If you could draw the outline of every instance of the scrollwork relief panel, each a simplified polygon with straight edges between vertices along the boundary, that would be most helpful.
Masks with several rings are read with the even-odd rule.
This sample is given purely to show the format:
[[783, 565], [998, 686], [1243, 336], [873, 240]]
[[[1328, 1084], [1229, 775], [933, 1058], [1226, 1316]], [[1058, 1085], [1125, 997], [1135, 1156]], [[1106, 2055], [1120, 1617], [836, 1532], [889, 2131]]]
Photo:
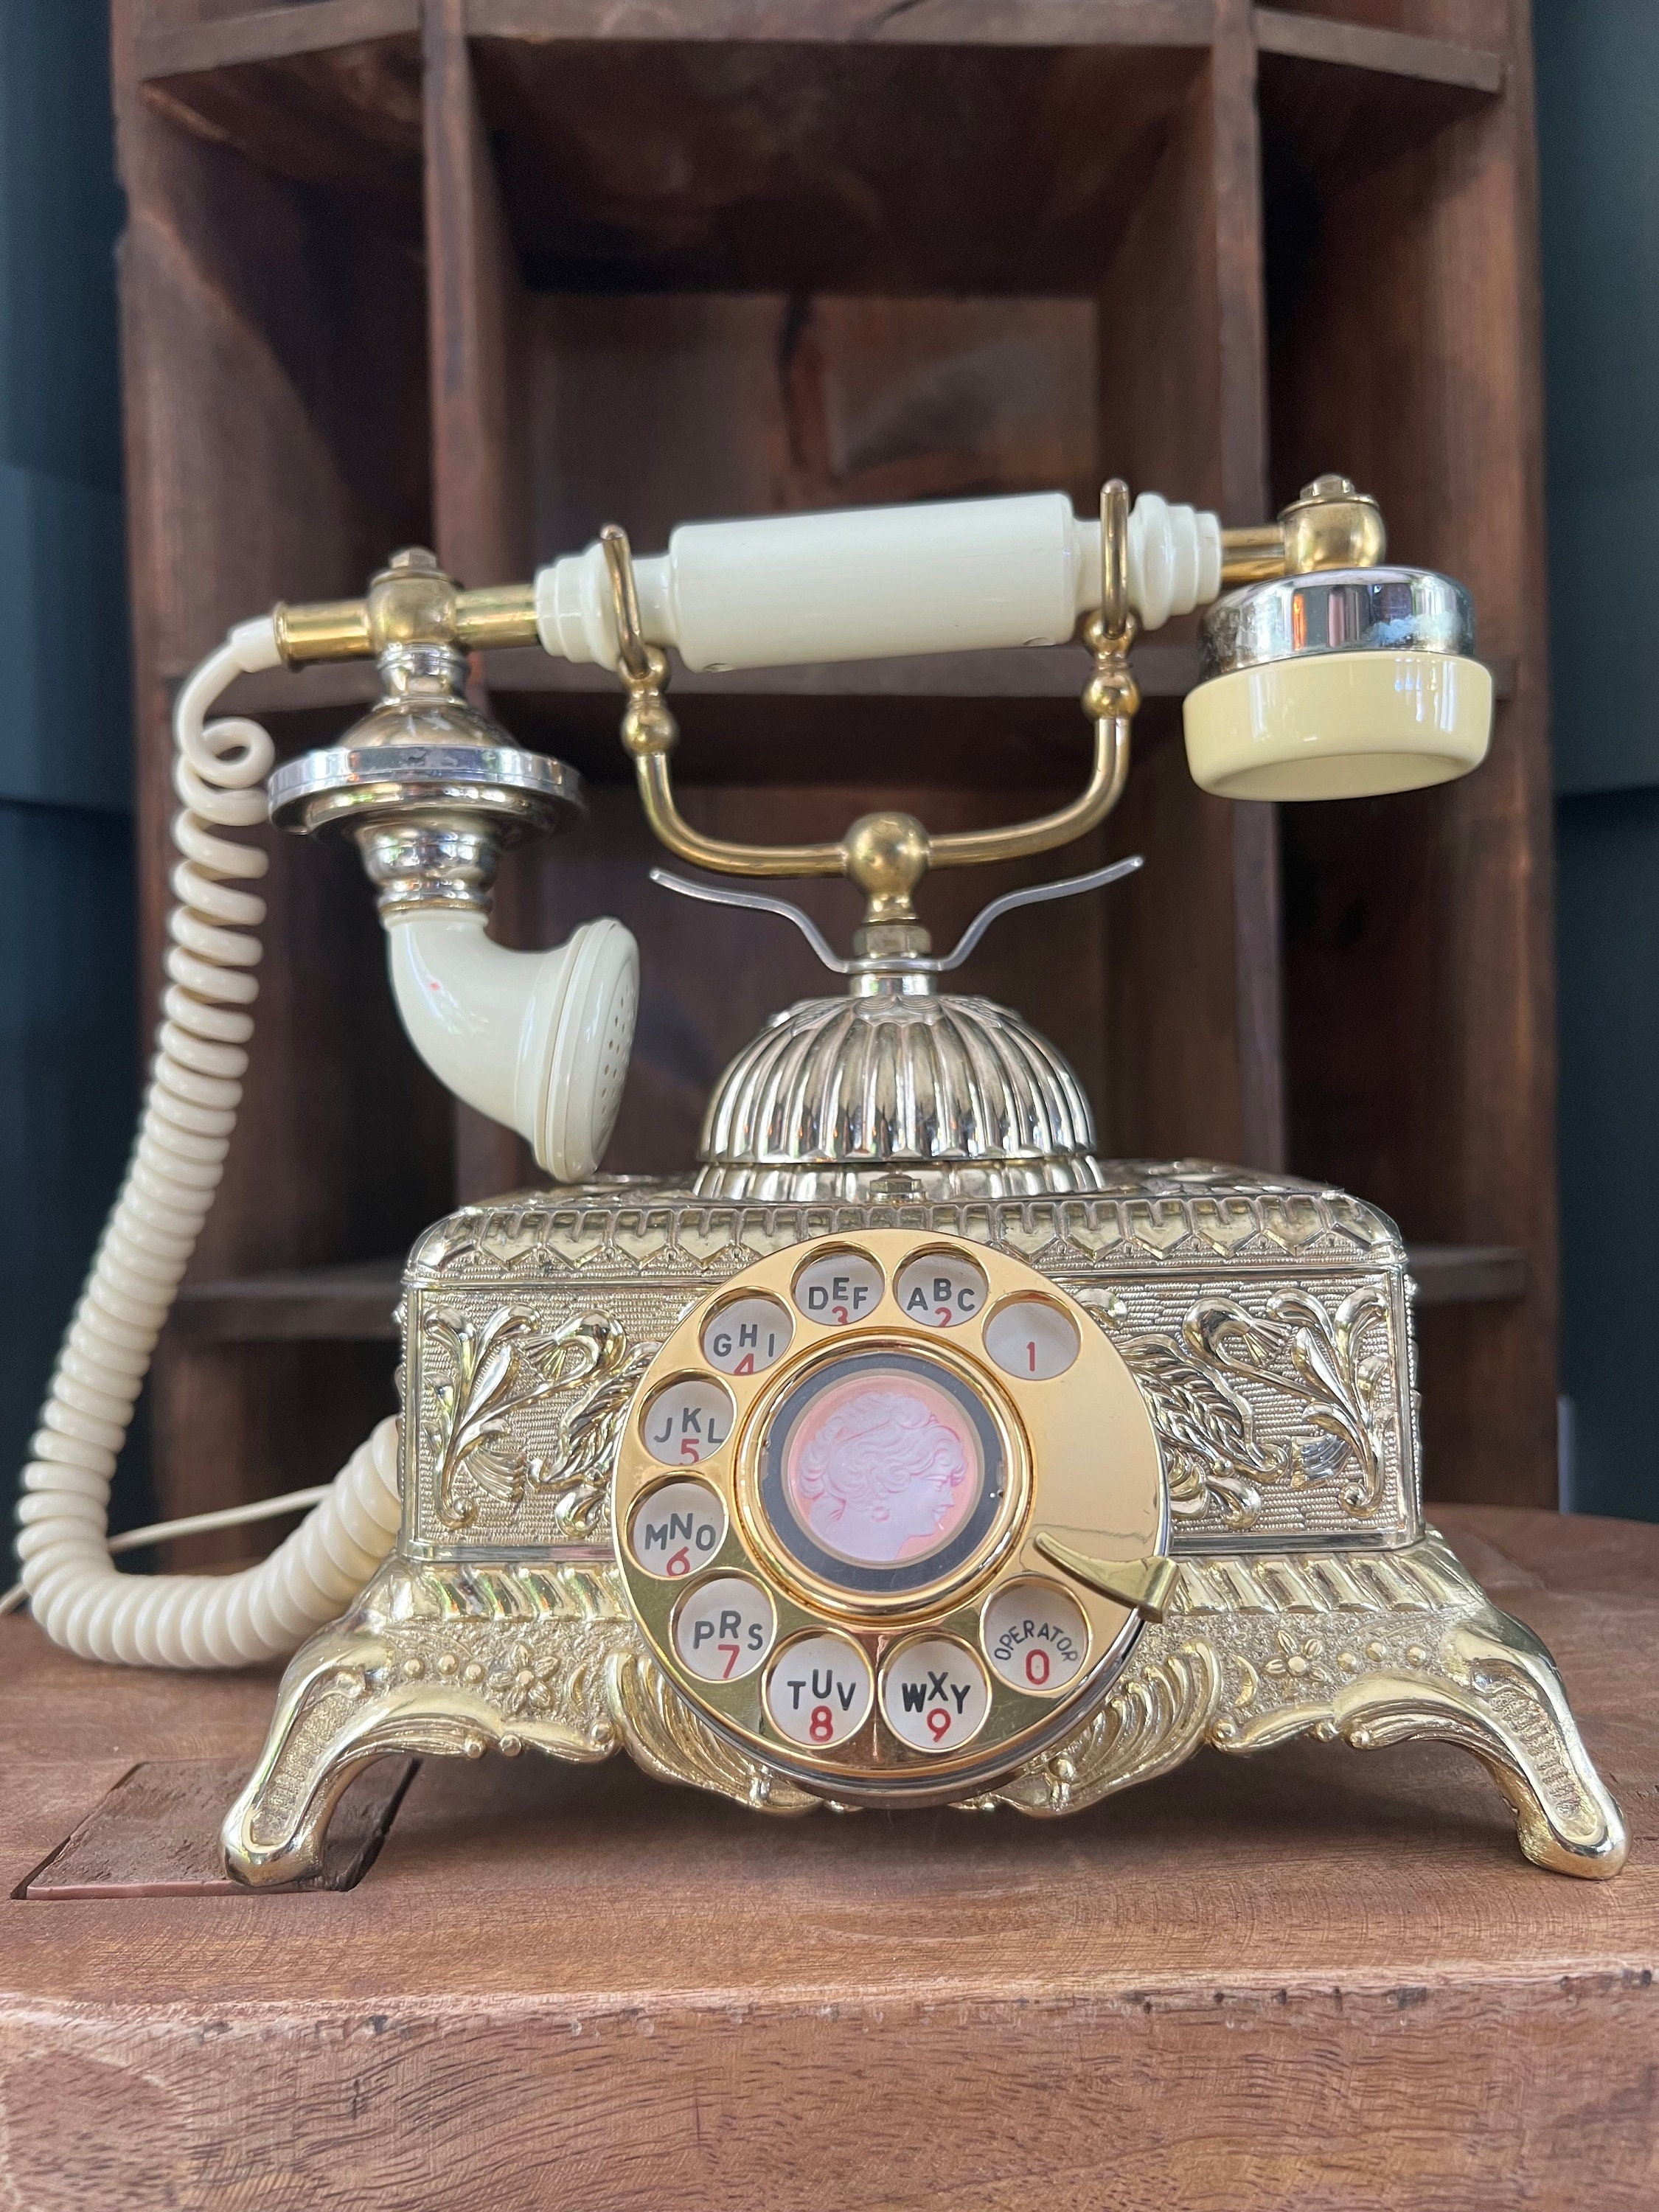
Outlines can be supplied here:
[[444, 1548], [493, 1550], [609, 1540], [609, 1483], [618, 1437], [641, 1375], [689, 1302], [685, 1292], [594, 1288], [585, 1299], [515, 1286], [510, 1300], [481, 1289], [454, 1292], [416, 1291], [410, 1299], [406, 1413], [415, 1437], [412, 1493], [406, 1502], [407, 1534], [416, 1542]]

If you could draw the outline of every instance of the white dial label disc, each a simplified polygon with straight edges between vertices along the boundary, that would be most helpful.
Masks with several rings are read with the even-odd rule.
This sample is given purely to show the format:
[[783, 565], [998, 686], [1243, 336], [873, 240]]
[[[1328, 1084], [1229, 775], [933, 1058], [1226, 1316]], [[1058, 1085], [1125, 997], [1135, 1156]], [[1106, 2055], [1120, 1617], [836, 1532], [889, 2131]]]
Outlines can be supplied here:
[[810, 1748], [825, 1749], [857, 1733], [869, 1713], [873, 1689], [870, 1668], [861, 1651], [849, 1639], [831, 1631], [805, 1635], [785, 1647], [774, 1667], [767, 1686], [767, 1706], [774, 1724], [787, 1740]]
[[971, 1654], [952, 1639], [927, 1637], [904, 1644], [890, 1657], [884, 1671], [882, 1691], [883, 1716], [895, 1735], [914, 1750], [933, 1753], [953, 1751], [973, 1739], [989, 1710], [990, 1686], [983, 1668]]

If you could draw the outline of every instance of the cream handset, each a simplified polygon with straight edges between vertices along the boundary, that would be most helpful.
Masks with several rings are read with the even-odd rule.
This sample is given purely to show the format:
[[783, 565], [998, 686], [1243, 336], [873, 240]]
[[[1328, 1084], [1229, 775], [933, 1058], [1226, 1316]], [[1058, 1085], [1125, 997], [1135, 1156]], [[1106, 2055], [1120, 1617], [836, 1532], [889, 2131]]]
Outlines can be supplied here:
[[[1127, 659], [1130, 635], [1206, 605], [1200, 682], [1185, 708], [1188, 760], [1200, 783], [1231, 797], [1315, 798], [1401, 789], [1465, 772], [1485, 754], [1491, 680], [1475, 659], [1468, 596], [1442, 577], [1384, 564], [1381, 516], [1345, 479], [1322, 478], [1270, 526], [1224, 532], [1214, 515], [1109, 486], [1101, 519], [1079, 517], [1061, 494], [687, 526], [659, 556], [618, 561], [619, 533], [544, 568], [532, 585], [462, 591], [421, 550], [397, 554], [361, 600], [279, 609], [234, 629], [182, 687], [175, 713], [178, 849], [162, 1018], [134, 1154], [54, 1372], [24, 1484], [20, 1553], [33, 1610], [53, 1638], [88, 1658], [181, 1667], [231, 1667], [288, 1651], [353, 1600], [392, 1546], [399, 1516], [397, 1423], [382, 1422], [296, 1533], [260, 1566], [232, 1577], [122, 1577], [106, 1534], [108, 1485], [151, 1354], [210, 1207], [233, 1134], [252, 1027], [264, 854], [229, 833], [264, 823], [350, 835], [376, 887], [398, 1012], [416, 1049], [457, 1096], [525, 1136], [556, 1182], [590, 1176], [601, 1159], [620, 1103], [637, 1001], [637, 948], [620, 923], [599, 919], [549, 952], [510, 952], [486, 934], [492, 879], [504, 844], [555, 829], [581, 811], [580, 780], [560, 763], [519, 748], [465, 698], [469, 652], [538, 641], [551, 654], [619, 667], [633, 696], [626, 732], [653, 822], [687, 857], [734, 866], [672, 815], [665, 763], [674, 733], [659, 695], [669, 647], [696, 670], [1063, 644], [1084, 624], [1097, 669], [1084, 704], [1097, 731], [1095, 776], [1073, 807], [1005, 836], [1004, 851], [1040, 851], [1093, 825], [1121, 790], [1134, 693]], [[923, 868], [986, 856], [982, 839], [930, 840], [907, 817], [871, 816], [837, 846], [783, 850], [761, 872], [848, 872], [870, 894], [870, 923], [848, 968], [936, 974], [908, 899]], [[245, 718], [210, 719], [217, 698], [243, 672], [351, 657], [377, 660], [382, 698], [337, 744], [276, 769], [267, 732]]]

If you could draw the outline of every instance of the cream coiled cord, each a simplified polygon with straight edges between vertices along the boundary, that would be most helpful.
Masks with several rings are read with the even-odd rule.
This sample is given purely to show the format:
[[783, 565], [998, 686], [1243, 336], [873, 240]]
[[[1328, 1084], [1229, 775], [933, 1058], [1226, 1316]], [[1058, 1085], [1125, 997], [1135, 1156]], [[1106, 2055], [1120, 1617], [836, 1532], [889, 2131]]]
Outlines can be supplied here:
[[58, 1358], [24, 1476], [18, 1552], [33, 1613], [54, 1641], [87, 1659], [173, 1668], [232, 1668], [285, 1654], [349, 1604], [390, 1548], [399, 1517], [397, 1420], [383, 1420], [339, 1473], [324, 1500], [267, 1560], [228, 1576], [126, 1576], [113, 1564], [107, 1535], [108, 1486], [151, 1356], [222, 1175], [246, 1066], [264, 902], [240, 885], [266, 872], [266, 854], [216, 832], [259, 824], [268, 817], [264, 785], [275, 754], [268, 732], [246, 718], [204, 719], [234, 677], [278, 665], [274, 628], [269, 618], [239, 626], [182, 687], [174, 712], [177, 864], [161, 1025], [133, 1153]]

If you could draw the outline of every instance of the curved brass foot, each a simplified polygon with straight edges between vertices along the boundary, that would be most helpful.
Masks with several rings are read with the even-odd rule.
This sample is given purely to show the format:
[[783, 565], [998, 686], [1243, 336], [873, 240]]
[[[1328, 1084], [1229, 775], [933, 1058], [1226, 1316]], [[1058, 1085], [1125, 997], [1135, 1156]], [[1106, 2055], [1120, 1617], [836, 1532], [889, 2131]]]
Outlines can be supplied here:
[[602, 1565], [424, 1567], [395, 1559], [383, 1568], [349, 1616], [310, 1639], [287, 1668], [261, 1759], [221, 1829], [228, 1871], [252, 1887], [291, 1882], [319, 1869], [331, 1813], [353, 1777], [373, 1760], [392, 1753], [480, 1757], [491, 1747], [511, 1757], [527, 1747], [577, 1763], [604, 1760], [623, 1747], [659, 1778], [699, 1784], [769, 1812], [804, 1811], [817, 1802], [714, 1735], [651, 1662], [623, 1601], [614, 1570]]
[[233, 1875], [256, 1887], [292, 1881], [319, 1866], [329, 1820], [349, 1780], [373, 1759], [392, 1753], [479, 1757], [492, 1745], [512, 1756], [527, 1746], [569, 1760], [599, 1761], [620, 1747], [605, 1688], [607, 1662], [634, 1640], [603, 1570], [428, 1571], [394, 1558], [374, 1580], [350, 1616], [307, 1641], [285, 1673], [261, 1759], [221, 1830], [227, 1865]]
[[1365, 1748], [1413, 1738], [1445, 1740], [1472, 1752], [1515, 1807], [1521, 1850], [1537, 1864], [1558, 1872], [1601, 1879], [1619, 1872], [1628, 1850], [1625, 1823], [1583, 1745], [1551, 1654], [1531, 1630], [1497, 1608], [1435, 1533], [1400, 1552], [1186, 1559], [1164, 1621], [1145, 1627], [1115, 1692], [1081, 1729], [997, 1794], [1000, 1801], [1039, 1815], [1067, 1812], [1176, 1765], [1202, 1745], [1247, 1752], [1308, 1733]]
[[1432, 1682], [1382, 1675], [1357, 1682], [1336, 1701], [1335, 1721], [1346, 1741], [1364, 1749], [1413, 1737], [1442, 1739], [1466, 1748], [1486, 1767], [1515, 1808], [1520, 1848], [1535, 1864], [1561, 1873], [1601, 1879], [1618, 1873], [1627, 1855], [1628, 1838], [1622, 1816], [1582, 1742], [1553, 1658], [1540, 1639], [1522, 1624], [1487, 1603], [1480, 1614], [1448, 1629], [1439, 1652], [1446, 1679]]

